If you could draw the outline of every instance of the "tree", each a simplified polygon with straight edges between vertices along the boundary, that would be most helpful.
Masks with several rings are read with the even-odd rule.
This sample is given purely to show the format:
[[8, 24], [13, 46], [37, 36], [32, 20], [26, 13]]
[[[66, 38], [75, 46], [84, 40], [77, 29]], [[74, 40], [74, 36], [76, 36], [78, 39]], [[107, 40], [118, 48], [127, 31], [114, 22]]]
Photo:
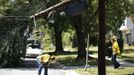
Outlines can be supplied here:
[[77, 35], [78, 41], [78, 54], [77, 59], [85, 59], [86, 57], [85, 43], [84, 37], [85, 38], [84, 36], [82, 22], [81, 24], [82, 19], [81, 21], [81, 15], [77, 15], [79, 16], [75, 16], [71, 18], [71, 20], [75, 29]]
[[[93, 26], [97, 27], [95, 26], [97, 25], [96, 22], [94, 22], [96, 19], [96, 16], [95, 18], [98, 9], [94, 12], [90, 12], [94, 10], [94, 7], [92, 7], [92, 3], [95, 3], [93, 1], [95, 0], [90, 0], [88, 5], [90, 9], [86, 11], [86, 14], [85, 12], [77, 16], [71, 17], [71, 20], [75, 29], [77, 35], [78, 41], [78, 54], [77, 59], [83, 59], [84, 58], [85, 60], [86, 56], [86, 51], [85, 46], [86, 48], [85, 43], [86, 45], [85, 40], [85, 36], [86, 36], [89, 34], [87, 33], [94, 34], [93, 32], [94, 30], [94, 32], [97, 31], [97, 28], [95, 28]], [[91, 20], [95, 19], [94, 21]], [[91, 58], [90, 56], [89, 59]], [[93, 27], [94, 29], [92, 29]], [[96, 3], [96, 0], [95, 1]], [[94, 15], [91, 15], [92, 14]], [[92, 30], [92, 33], [91, 31]]]
[[31, 25], [30, 22], [29, 18], [23, 16], [21, 16], [25, 14], [23, 14], [19, 15], [20, 11], [19, 11], [18, 7], [14, 7], [14, 2], [8, 2], [7, 0], [8, 5], [8, 9], [7, 7], [6, 10], [3, 11], [3, 14], [0, 19], [0, 37], [1, 35], [0, 40], [1, 43], [0, 48], [0, 67], [13, 67], [20, 66], [21, 62], [21, 59], [20, 58], [25, 56], [26, 42], [27, 37], [25, 36], [24, 35], [24, 34], [26, 31], [28, 25]]
[[27, 27], [28, 21], [25, 19], [18, 20], [14, 18], [3, 18], [1, 19], [0, 20], [1, 27], [0, 31], [1, 29], [0, 33], [1, 37], [0, 39], [1, 43], [0, 51], [1, 49], [1, 59], [0, 57], [1, 61], [1, 66], [6, 67], [10, 67], [19, 66], [21, 62], [20, 58], [25, 56], [26, 41], [26, 37], [23, 35], [25, 31], [25, 30]]

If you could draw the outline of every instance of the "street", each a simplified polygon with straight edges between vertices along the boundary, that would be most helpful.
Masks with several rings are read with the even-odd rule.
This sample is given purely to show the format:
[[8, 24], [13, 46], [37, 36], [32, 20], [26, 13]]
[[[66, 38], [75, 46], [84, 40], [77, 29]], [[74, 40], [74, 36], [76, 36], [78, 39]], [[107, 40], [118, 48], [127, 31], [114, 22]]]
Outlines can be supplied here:
[[[37, 70], [37, 68], [4, 68], [0, 69], [0, 75], [38, 75]], [[49, 75], [65, 75], [64, 71], [57, 69], [49, 69], [48, 72]], [[43, 72], [42, 70], [42, 75], [43, 75], [44, 70]]]
[[[25, 58], [24, 60], [23, 58], [22, 66], [19, 68], [0, 68], [0, 75], [38, 75], [37, 71], [38, 72], [37, 64], [36, 59], [36, 58]], [[49, 68], [48, 71], [48, 75], [79, 75], [77, 73], [71, 70], [65, 70], [58, 68], [60, 65], [55, 65], [58, 67], [56, 68]], [[44, 70], [42, 70], [42, 75], [43, 75]]]
[[[21, 68], [1, 68], [0, 71], [0, 75], [39, 75], [37, 74], [38, 70], [37, 65], [36, 58], [24, 58], [26, 59], [21, 59], [23, 60]], [[64, 72], [58, 69], [54, 69], [50, 68], [52, 69], [49, 68], [48, 73], [50, 75], [64, 75]], [[42, 70], [42, 75], [43, 75], [44, 70]]]

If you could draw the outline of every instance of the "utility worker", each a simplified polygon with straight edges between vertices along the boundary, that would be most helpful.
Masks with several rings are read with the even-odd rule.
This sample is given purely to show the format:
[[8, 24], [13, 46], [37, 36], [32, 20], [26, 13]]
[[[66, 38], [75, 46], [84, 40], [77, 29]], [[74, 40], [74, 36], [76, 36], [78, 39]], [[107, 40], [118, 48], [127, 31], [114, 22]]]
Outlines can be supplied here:
[[115, 70], [116, 69], [120, 66], [119, 61], [118, 63], [116, 59], [117, 55], [121, 54], [120, 53], [120, 49], [117, 41], [115, 37], [113, 37], [111, 38], [112, 46], [112, 58], [111, 58], [114, 65]]
[[38, 75], [41, 75], [42, 70], [44, 67], [44, 75], [48, 75], [48, 65], [51, 63], [55, 63], [55, 57], [52, 55], [46, 54], [42, 54], [44, 55], [39, 55], [37, 58], [37, 60], [39, 64], [38, 71]]

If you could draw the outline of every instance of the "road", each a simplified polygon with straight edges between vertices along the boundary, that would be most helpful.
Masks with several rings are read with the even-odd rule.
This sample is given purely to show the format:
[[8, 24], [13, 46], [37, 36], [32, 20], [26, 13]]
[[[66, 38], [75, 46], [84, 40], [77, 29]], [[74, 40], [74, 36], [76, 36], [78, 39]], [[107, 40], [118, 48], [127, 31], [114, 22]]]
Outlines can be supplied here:
[[[3, 69], [4, 68], [0, 69], [0, 75], [39, 75], [37, 73], [37, 69], [33, 68], [5, 68]], [[48, 71], [48, 75], [65, 75], [65, 72], [61, 70], [57, 69], [49, 69]], [[43, 75], [43, 73], [41, 74]], [[43, 72], [43, 71], [42, 70], [42, 72]]]
[[[24, 58], [26, 59], [21, 59], [23, 60], [22, 65], [20, 68], [1, 68], [0, 71], [0, 75], [38, 75], [37, 72], [38, 72], [37, 63], [35, 58]], [[59, 69], [55, 69], [49, 68], [48, 73], [50, 75], [66, 75], [63, 73], [65, 72]], [[42, 72], [42, 75], [43, 75], [44, 69]]]
[[[37, 74], [38, 70], [36, 60], [35, 58], [25, 58], [27, 59], [22, 59], [24, 60], [21, 68], [0, 68], [0, 75], [39, 75]], [[79, 75], [77, 73], [71, 70], [65, 70], [57, 68], [58, 69], [54, 68], [49, 68], [48, 71], [48, 75]], [[43, 72], [42, 70], [42, 75], [43, 75], [44, 70]]]

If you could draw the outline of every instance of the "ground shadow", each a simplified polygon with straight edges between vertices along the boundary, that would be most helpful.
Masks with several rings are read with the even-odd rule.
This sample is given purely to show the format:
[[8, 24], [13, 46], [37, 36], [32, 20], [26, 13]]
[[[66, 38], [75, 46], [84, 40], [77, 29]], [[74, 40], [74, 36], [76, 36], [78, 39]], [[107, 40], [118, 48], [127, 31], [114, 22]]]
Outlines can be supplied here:
[[26, 59], [22, 59], [22, 62], [20, 67], [23, 68], [37, 68], [38, 66], [36, 59], [37, 58], [24, 58]]
[[128, 75], [134, 75], [134, 73], [130, 74], [125, 74]]

